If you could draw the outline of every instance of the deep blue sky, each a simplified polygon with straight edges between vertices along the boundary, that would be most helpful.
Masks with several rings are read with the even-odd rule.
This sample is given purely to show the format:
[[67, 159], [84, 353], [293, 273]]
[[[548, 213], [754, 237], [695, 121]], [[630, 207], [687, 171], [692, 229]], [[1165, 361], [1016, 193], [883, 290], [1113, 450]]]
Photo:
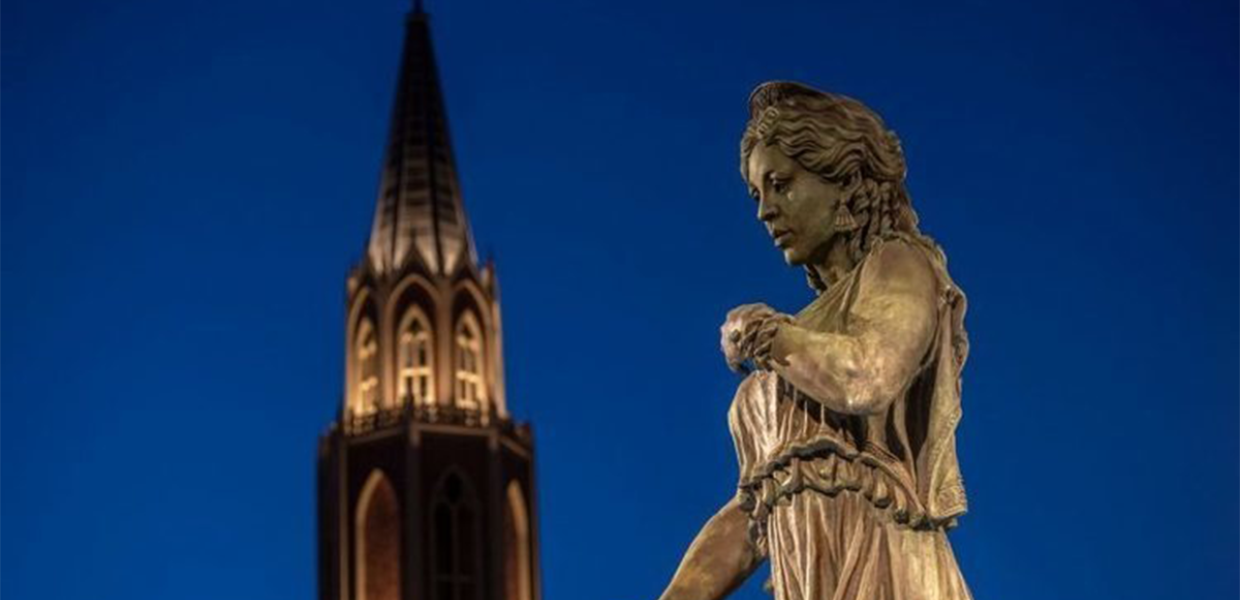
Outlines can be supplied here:
[[[811, 299], [800, 273], [785, 267], [759, 225], [737, 173], [737, 144], [749, 89], [764, 79], [791, 78], [858, 97], [877, 109], [902, 137], [910, 166], [909, 186], [925, 230], [946, 246], [954, 276], [969, 296], [973, 352], [967, 366], [960, 451], [973, 509], [951, 537], [966, 576], [979, 600], [1236, 598], [1238, 518], [1237, 7], [1235, 1], [960, 3], [930, 8], [926, 2], [429, 2], [466, 200], [480, 250], [496, 254], [503, 283], [509, 402], [538, 432], [545, 600], [654, 599], [702, 521], [731, 493], [736, 465], [724, 415], [736, 383], [717, 351], [717, 328], [729, 307], [759, 299], [791, 312]], [[341, 389], [344, 276], [368, 233], [402, 30], [403, 2], [8, 0], [2, 18], [2, 406], [0, 434], [3, 594], [4, 599], [310, 599], [316, 594], [313, 470], [316, 437], [335, 413]], [[767, 598], [752, 584], [739, 598]]]

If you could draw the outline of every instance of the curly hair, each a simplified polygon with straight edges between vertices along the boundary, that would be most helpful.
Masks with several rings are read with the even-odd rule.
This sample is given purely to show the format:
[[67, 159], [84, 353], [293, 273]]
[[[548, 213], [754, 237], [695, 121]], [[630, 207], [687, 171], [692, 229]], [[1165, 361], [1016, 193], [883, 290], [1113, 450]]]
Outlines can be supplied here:
[[[877, 241], [904, 234], [919, 238], [918, 219], [905, 188], [906, 165], [898, 137], [886, 127], [879, 116], [856, 100], [790, 82], [769, 82], [756, 87], [750, 98], [750, 118], [741, 141], [740, 164], [741, 176], [748, 182], [748, 158], [759, 142], [776, 147], [807, 170], [843, 188], [844, 198], [840, 208], [852, 215], [857, 226], [839, 233], [846, 237], [851, 258], [859, 262]], [[821, 291], [826, 286], [810, 267], [807, 271], [812, 286]]]

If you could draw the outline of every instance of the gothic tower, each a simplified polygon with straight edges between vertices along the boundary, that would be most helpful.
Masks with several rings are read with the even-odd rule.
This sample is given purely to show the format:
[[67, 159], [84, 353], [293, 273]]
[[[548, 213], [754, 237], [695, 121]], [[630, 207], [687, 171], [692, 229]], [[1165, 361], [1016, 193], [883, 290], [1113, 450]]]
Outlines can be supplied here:
[[479, 265], [463, 206], [449, 138], [447, 120], [430, 39], [428, 16], [417, 5], [407, 18], [402, 59], [372, 228], [364, 256], [348, 276], [344, 397], [338, 419], [320, 439], [318, 465], [320, 600], [539, 600], [540, 589], [532, 434], [528, 424], [516, 424], [506, 412], [499, 293], [494, 264]]

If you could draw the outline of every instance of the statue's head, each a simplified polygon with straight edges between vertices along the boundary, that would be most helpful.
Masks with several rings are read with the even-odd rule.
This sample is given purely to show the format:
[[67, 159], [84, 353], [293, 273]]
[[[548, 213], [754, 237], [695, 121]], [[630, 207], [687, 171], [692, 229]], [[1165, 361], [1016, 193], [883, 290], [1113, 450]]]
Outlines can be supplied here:
[[899, 231], [917, 233], [917, 218], [904, 187], [905, 163], [897, 136], [886, 128], [879, 116], [856, 100], [788, 82], [768, 82], [755, 89], [750, 98], [750, 118], [741, 143], [740, 172], [758, 205], [758, 218], [763, 221], [789, 265], [808, 265], [820, 261], [834, 244], [843, 243], [854, 259], [859, 261], [875, 241]]

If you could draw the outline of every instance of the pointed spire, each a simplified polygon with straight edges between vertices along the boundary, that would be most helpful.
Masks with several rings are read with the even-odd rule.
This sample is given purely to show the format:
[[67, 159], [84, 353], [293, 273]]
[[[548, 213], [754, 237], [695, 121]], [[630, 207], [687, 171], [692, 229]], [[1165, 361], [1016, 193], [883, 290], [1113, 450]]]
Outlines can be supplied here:
[[451, 274], [464, 259], [476, 263], [476, 256], [463, 206], [449, 136], [447, 118], [430, 37], [428, 18], [420, 0], [414, 0], [413, 10], [408, 17], [399, 77], [368, 251], [371, 263], [381, 274], [391, 273], [417, 260], [433, 274]]

